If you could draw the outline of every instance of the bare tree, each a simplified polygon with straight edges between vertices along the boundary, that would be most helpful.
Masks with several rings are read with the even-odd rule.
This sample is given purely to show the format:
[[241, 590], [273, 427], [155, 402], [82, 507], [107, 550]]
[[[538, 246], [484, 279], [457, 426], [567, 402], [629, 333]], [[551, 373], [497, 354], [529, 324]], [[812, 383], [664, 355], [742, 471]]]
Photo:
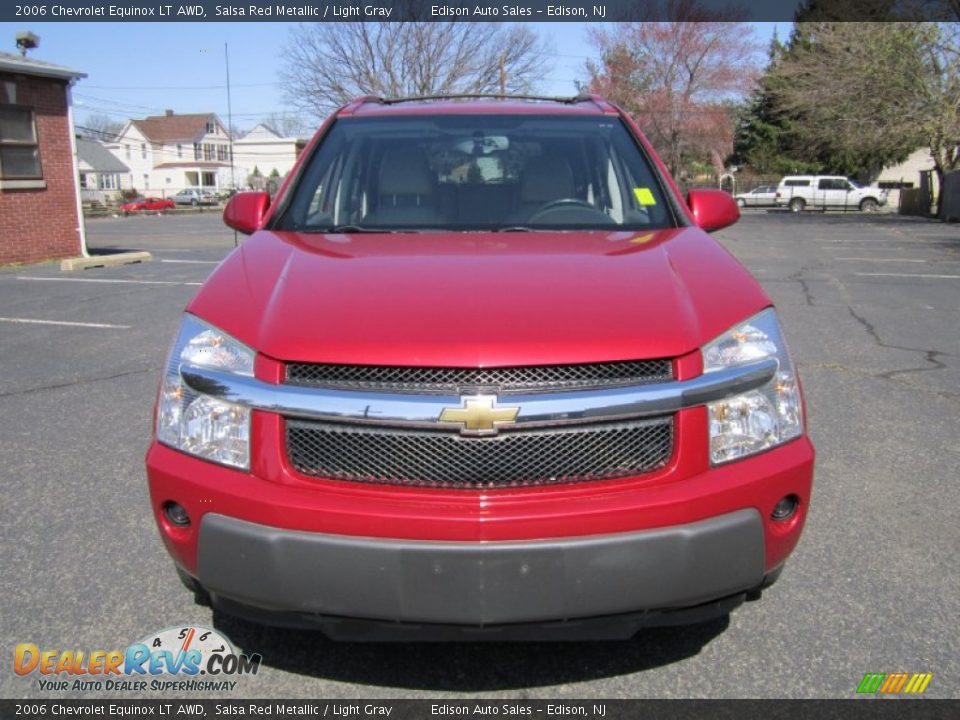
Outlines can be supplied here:
[[315, 128], [298, 114], [287, 112], [274, 112], [265, 118], [262, 122], [283, 137], [298, 137], [309, 136]]
[[78, 127], [83, 134], [96, 140], [107, 141], [113, 140], [122, 131], [125, 124], [124, 122], [110, 117], [108, 115], [96, 113], [88, 115], [82, 125]]
[[587, 63], [588, 81], [585, 86], [606, 96], [633, 113], [673, 174], [680, 177], [695, 163], [710, 165], [720, 171], [724, 159], [732, 150], [734, 121], [731, 103], [749, 91], [756, 77], [760, 50], [750, 24], [736, 21], [740, 15], [729, 11], [704, 9], [694, 0], [669, 0], [661, 5], [650, 5], [652, 17], [668, 17], [669, 21], [616, 23], [611, 29], [591, 30], [591, 39], [601, 52], [601, 63]]
[[280, 75], [286, 99], [290, 105], [318, 119], [326, 116], [330, 110], [362, 95], [392, 97], [460, 93], [499, 92], [502, 68], [505, 91], [513, 93], [529, 92], [550, 68], [544, 59], [545, 42], [526, 26], [489, 23], [439, 22], [366, 22], [361, 23], [321, 23], [298, 26], [292, 30], [283, 52], [284, 61]]

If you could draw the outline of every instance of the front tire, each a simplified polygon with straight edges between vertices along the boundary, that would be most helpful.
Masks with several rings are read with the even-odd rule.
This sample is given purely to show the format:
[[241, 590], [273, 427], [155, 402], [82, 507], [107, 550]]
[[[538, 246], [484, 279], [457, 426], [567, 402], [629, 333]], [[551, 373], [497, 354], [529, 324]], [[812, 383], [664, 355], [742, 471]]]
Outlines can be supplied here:
[[879, 205], [878, 201], [874, 198], [869, 198], [869, 197], [862, 200], [859, 206], [861, 211], [866, 212], [877, 212], [879, 209]]
[[788, 206], [791, 212], [797, 213], [804, 212], [806, 204], [804, 199], [800, 198], [794, 198], [790, 200], [790, 201]]
[[209, 594], [203, 586], [195, 579], [178, 566], [175, 565], [176, 572], [181, 582], [187, 590], [193, 593], [194, 597], [194, 601], [197, 605], [206, 606], [211, 606], [211, 600]]
[[194, 207], [196, 207], [199, 205], [199, 201], [196, 199], [192, 199], [191, 201], [191, 205]]
[[746, 204], [745, 200], [741, 199], [737, 199], [736, 202], [738, 206], [738, 207], [743, 208], [747, 205]]

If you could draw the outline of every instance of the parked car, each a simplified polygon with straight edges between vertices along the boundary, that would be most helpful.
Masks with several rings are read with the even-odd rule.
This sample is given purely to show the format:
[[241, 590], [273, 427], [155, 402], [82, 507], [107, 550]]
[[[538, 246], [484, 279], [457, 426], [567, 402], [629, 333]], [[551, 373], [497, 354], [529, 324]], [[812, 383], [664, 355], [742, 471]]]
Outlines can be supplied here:
[[173, 201], [178, 205], [189, 205], [193, 206], [206, 205], [213, 205], [219, 202], [215, 194], [210, 191], [192, 188], [182, 190], [173, 196]]
[[747, 192], [738, 194], [735, 196], [738, 207], [776, 206], [776, 193], [777, 187], [773, 185], [765, 185], [753, 189]]
[[160, 381], [154, 437], [145, 459], [153, 514], [182, 580], [216, 607], [254, 619], [320, 628], [338, 638], [526, 637], [629, 637], [642, 625], [692, 622], [726, 613], [776, 580], [799, 539], [808, 511], [814, 460], [797, 373], [772, 301], [757, 281], [708, 233], [736, 222], [740, 212], [729, 193], [696, 189], [683, 196], [633, 119], [596, 95], [564, 100], [360, 99], [339, 110], [323, 128], [275, 203], [266, 192], [239, 193], [224, 208], [225, 224], [251, 237], [225, 258], [187, 307]]
[[168, 198], [144, 197], [138, 197], [128, 201], [120, 206], [121, 214], [126, 215], [133, 213], [148, 211], [154, 211], [161, 212], [167, 209], [171, 209], [175, 207], [174, 201]]
[[867, 212], [875, 212], [887, 202], [887, 192], [878, 188], [864, 187], [843, 176], [797, 175], [782, 178], [777, 188], [776, 201], [777, 206], [784, 206], [795, 212], [801, 212], [808, 208], [831, 209], [857, 209]]

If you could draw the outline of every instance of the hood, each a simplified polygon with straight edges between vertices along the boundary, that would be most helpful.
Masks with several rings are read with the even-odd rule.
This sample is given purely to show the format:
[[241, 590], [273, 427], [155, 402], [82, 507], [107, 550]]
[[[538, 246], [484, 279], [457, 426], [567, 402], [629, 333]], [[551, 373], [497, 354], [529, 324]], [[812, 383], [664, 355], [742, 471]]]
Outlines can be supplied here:
[[646, 232], [580, 232], [363, 234], [331, 235], [260, 231], [218, 267], [188, 309], [260, 352], [280, 360], [330, 363], [477, 367], [590, 362], [679, 356], [692, 351], [741, 320], [771, 304], [757, 283], [730, 254], [697, 227]]

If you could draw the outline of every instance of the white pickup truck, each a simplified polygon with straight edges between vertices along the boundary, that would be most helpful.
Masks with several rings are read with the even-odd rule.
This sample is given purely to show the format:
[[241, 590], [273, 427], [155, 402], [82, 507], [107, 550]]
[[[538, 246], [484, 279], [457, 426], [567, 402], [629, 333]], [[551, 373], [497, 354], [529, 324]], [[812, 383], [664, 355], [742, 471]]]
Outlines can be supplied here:
[[775, 200], [777, 206], [787, 207], [794, 212], [801, 212], [808, 208], [833, 209], [857, 209], [867, 212], [875, 212], [888, 201], [886, 191], [871, 187], [863, 187], [843, 176], [795, 175], [782, 178], [777, 188]]

